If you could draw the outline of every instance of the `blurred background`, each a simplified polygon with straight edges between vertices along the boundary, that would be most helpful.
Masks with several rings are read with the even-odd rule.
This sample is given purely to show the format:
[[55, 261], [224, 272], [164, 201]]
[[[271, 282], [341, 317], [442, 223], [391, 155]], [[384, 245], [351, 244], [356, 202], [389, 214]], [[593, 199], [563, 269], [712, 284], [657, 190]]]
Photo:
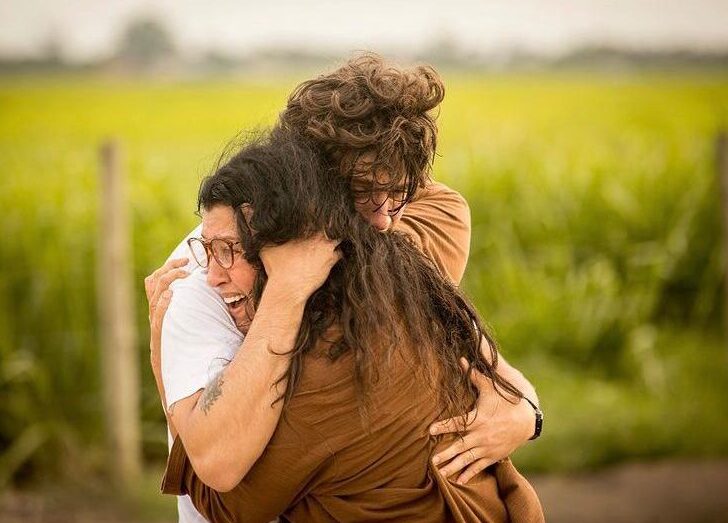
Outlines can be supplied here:
[[[433, 175], [462, 192], [472, 206], [473, 246], [464, 287], [495, 332], [505, 356], [536, 385], [546, 417], [544, 436], [515, 453], [514, 461], [538, 487], [550, 521], [728, 521], [728, 342], [725, 335], [728, 202], [728, 152], [719, 135], [728, 123], [728, 3], [723, 1], [589, 0], [311, 1], [83, 0], [4, 0], [0, 5], [0, 344], [0, 521], [176, 521], [175, 500], [158, 493], [167, 448], [164, 420], [148, 363], [148, 329], [143, 280], [195, 224], [196, 188], [230, 139], [243, 130], [272, 124], [295, 85], [346, 60], [357, 50], [373, 50], [402, 63], [428, 62], [442, 74], [448, 91], [439, 116], [440, 144]], [[119, 417], [138, 430], [126, 444], [108, 436]], [[126, 481], [109, 472], [123, 455], [129, 468]], [[124, 183], [104, 194], [107, 179], [115, 174]], [[116, 196], [119, 215], [103, 214]]]

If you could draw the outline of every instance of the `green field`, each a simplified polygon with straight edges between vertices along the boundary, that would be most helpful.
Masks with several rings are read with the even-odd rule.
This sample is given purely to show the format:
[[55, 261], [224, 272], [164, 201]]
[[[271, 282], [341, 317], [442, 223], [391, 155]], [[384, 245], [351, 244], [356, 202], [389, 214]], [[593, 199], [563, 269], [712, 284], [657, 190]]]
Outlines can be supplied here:
[[[484, 76], [444, 75], [448, 91], [440, 115], [440, 145], [434, 176], [461, 191], [471, 204], [474, 236], [465, 288], [495, 331], [503, 352], [536, 384], [548, 419], [543, 439], [518, 453], [516, 461], [528, 470], [579, 469], [637, 457], [728, 454], [728, 417], [724, 406], [728, 387], [728, 352], [721, 334], [723, 267], [718, 189], [713, 167], [715, 132], [728, 117], [728, 75], [562, 75], [544, 74]], [[144, 367], [143, 413], [144, 451], [150, 462], [166, 454], [162, 416], [147, 363], [147, 326], [142, 280], [193, 225], [196, 188], [228, 141], [242, 130], [271, 124], [298, 78], [265, 81], [147, 82], [85, 77], [41, 78], [0, 78], [0, 203], [4, 211], [0, 255], [0, 481], [41, 478], [56, 472], [94, 471], [102, 465], [102, 414], [95, 288], [95, 244], [97, 236], [97, 148], [104, 137], [115, 136], [123, 144], [133, 217], [140, 360]]]

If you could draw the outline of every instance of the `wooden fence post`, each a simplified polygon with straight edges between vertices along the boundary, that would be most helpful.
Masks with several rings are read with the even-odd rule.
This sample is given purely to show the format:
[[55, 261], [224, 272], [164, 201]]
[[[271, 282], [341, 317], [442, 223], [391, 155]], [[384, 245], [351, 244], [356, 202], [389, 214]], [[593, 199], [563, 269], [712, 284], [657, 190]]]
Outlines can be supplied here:
[[720, 186], [721, 203], [723, 222], [723, 244], [725, 264], [723, 269], [724, 281], [724, 327], [728, 332], [728, 134], [725, 128], [721, 128], [716, 139], [716, 164], [718, 181]]
[[136, 351], [136, 337], [134, 311], [131, 246], [124, 175], [120, 147], [116, 141], [108, 140], [100, 147], [100, 194], [97, 282], [101, 340], [102, 372], [104, 392], [104, 411], [107, 432], [109, 465], [112, 477], [123, 486], [131, 485], [141, 471], [139, 398], [140, 394], [139, 361]]

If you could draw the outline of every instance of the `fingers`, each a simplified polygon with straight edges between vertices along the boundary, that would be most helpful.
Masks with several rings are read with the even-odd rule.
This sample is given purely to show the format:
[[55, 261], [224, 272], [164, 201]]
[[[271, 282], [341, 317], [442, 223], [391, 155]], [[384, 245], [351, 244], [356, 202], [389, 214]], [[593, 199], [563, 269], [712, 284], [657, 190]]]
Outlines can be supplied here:
[[462, 357], [459, 360], [459, 362], [464, 371], [467, 372], [470, 366], [470, 365], [466, 358]]
[[316, 289], [324, 282], [331, 269], [343, 256], [338, 246], [341, 240], [329, 240], [322, 231], [309, 237], [296, 239], [277, 245], [265, 245], [260, 252], [260, 257], [269, 279], [289, 279], [298, 273], [294, 285], [306, 289], [309, 283]]
[[339, 262], [343, 257], [343, 253], [341, 249], [339, 249], [340, 244], [341, 242], [337, 240], [333, 241], [332, 240], [333, 246], [333, 261], [332, 266]]
[[430, 426], [430, 434], [433, 435], [443, 434], [457, 432], [464, 432], [467, 428], [475, 419], [477, 414], [477, 410], [471, 410], [464, 419], [460, 416], [436, 422]]
[[338, 248], [342, 240], [334, 239], [330, 239], [324, 234], [326, 233], [321, 233], [317, 239], [322, 243], [327, 246], [331, 249], [333, 264], [332, 262], [332, 266], [342, 258], [342, 251]]
[[441, 464], [446, 463], [458, 455], [464, 453], [474, 445], [474, 443], [467, 435], [463, 438], [459, 438], [444, 450], [436, 454], [432, 459], [433, 465], [437, 466]]
[[172, 282], [178, 279], [185, 278], [190, 274], [184, 269], [172, 269], [161, 276], [157, 279], [156, 284], [149, 302], [150, 314], [152, 313], [154, 309], [158, 306], [158, 302], [162, 293], [167, 290]]
[[[320, 232], [316, 233], [310, 238], [313, 240], [322, 244], [328, 245], [332, 250], [336, 250], [341, 242], [341, 239], [330, 238], [324, 230]], [[306, 241], [305, 239], [301, 241]]]
[[169, 260], [161, 267], [152, 273], [152, 278], [156, 279], [173, 269], [184, 267], [190, 260], [186, 257], [182, 258], [174, 259]]
[[457, 417], [458, 418], [452, 418], [442, 421], [436, 422], [430, 426], [430, 435], [436, 435], [448, 433], [461, 432], [465, 431], [465, 424], [461, 418]]
[[342, 240], [335, 239], [331, 239], [327, 236], [325, 232], [321, 232], [316, 234], [313, 238], [316, 242], [326, 246], [331, 250], [332, 256], [332, 260], [334, 260], [334, 265], [342, 256], [342, 254], [338, 247]]
[[174, 269], [167, 272], [158, 278], [157, 283], [155, 290], [155, 294], [160, 295], [163, 291], [167, 289], [173, 281], [178, 279], [185, 278], [189, 275], [189, 272], [181, 268], [177, 268], [179, 269]]
[[498, 461], [490, 458], [479, 458], [465, 468], [465, 470], [459, 475], [457, 479], [457, 483], [461, 484], [465, 484], [476, 475], [495, 463]]
[[144, 279], [145, 289], [148, 301], [153, 296], [157, 281], [161, 276], [171, 270], [183, 267], [189, 262], [188, 258], [185, 257], [181, 258], [168, 260], [164, 265], [156, 270]]
[[478, 457], [473, 449], [468, 448], [457, 455], [445, 466], [439, 469], [440, 474], [445, 478], [449, 478], [477, 461]]
[[161, 336], [163, 319], [171, 300], [172, 294], [172, 290], [165, 290], [161, 295], [157, 303], [154, 311], [150, 316], [150, 359], [154, 373], [158, 372], [161, 364]]
[[153, 332], [152, 336], [154, 336], [156, 332], [161, 332], [162, 325], [164, 316], [168, 308], [172, 295], [172, 291], [168, 289], [162, 292], [157, 303], [151, 319], [151, 324]]

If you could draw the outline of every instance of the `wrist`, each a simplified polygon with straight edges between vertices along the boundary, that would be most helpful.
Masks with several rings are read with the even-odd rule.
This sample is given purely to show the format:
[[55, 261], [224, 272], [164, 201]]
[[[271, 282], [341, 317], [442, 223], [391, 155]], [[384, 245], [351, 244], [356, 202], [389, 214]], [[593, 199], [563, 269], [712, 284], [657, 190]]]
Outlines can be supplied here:
[[[252, 323], [245, 340], [258, 339], [261, 343], [254, 344], [269, 353], [273, 360], [281, 362], [276, 365], [288, 364], [290, 357], [289, 351], [292, 347], [299, 331], [305, 308], [307, 297], [276, 281], [269, 280], [263, 292]], [[289, 349], [283, 350], [284, 346]]]
[[282, 304], [288, 304], [295, 307], [305, 305], [308, 299], [313, 293], [290, 283], [282, 279], [274, 278], [268, 278], [264, 292], [264, 296], [270, 297], [273, 303]]
[[532, 440], [536, 439], [541, 435], [543, 424], [543, 413], [537, 404], [525, 396], [524, 395], [521, 401], [529, 412], [530, 426], [528, 440]]

